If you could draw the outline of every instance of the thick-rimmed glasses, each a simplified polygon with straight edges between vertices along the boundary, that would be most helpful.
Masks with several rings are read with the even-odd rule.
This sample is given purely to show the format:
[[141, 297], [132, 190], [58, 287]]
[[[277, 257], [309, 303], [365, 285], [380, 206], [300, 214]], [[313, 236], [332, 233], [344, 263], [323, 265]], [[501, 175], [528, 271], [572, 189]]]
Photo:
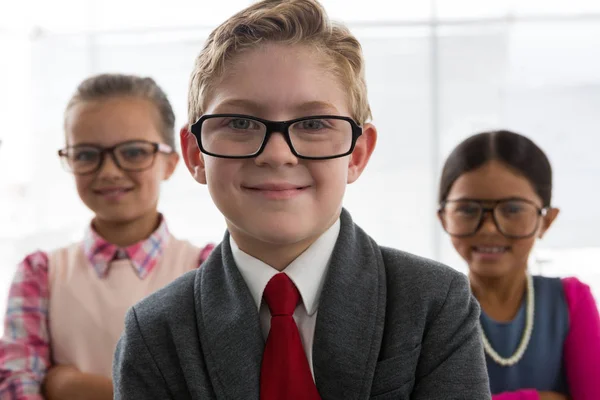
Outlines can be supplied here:
[[110, 155], [117, 166], [124, 171], [133, 172], [137, 172], [150, 168], [153, 164], [157, 153], [161, 152], [167, 154], [172, 153], [173, 149], [168, 144], [151, 142], [147, 141], [136, 140], [132, 141], [123, 142], [111, 147], [103, 147], [95, 145], [89, 145], [85, 144], [67, 147], [58, 151], [58, 154], [66, 170], [78, 175], [85, 175], [97, 172], [101, 167], [105, 159], [106, 155]]
[[327, 115], [312, 116], [286, 121], [270, 121], [246, 115], [236, 114], [216, 114], [203, 116], [191, 126], [191, 130], [197, 140], [200, 150], [207, 155], [224, 158], [250, 158], [258, 156], [264, 149], [269, 139], [275, 131], [283, 135], [293, 154], [298, 158], [318, 160], [337, 158], [351, 154], [358, 138], [362, 133], [362, 129], [355, 121], [348, 117]]
[[491, 213], [493, 221], [498, 231], [506, 237], [516, 239], [528, 238], [534, 235], [539, 227], [541, 218], [547, 214], [547, 208], [541, 208], [531, 201], [520, 198], [505, 199], [492, 201], [485, 200], [469, 199], [443, 201], [438, 212], [444, 229], [450, 235], [456, 237], [467, 237], [475, 235], [483, 225], [484, 217], [487, 213]]

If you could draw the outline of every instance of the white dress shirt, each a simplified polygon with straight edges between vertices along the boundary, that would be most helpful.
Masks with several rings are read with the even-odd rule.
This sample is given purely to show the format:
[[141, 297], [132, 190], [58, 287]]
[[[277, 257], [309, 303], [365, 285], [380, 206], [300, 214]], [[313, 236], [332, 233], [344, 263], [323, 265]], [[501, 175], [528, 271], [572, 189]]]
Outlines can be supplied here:
[[[297, 287], [302, 300], [295, 309], [293, 317], [297, 324], [305, 353], [314, 379], [312, 356], [313, 341], [319, 300], [329, 261], [340, 231], [340, 223], [339, 219], [326, 231], [304, 252], [286, 267], [284, 271]], [[266, 341], [270, 328], [271, 316], [267, 305], [263, 300], [263, 292], [271, 278], [279, 272], [274, 268], [240, 250], [232, 237], [230, 235], [230, 244], [235, 262], [249, 289], [259, 311], [263, 336]]]

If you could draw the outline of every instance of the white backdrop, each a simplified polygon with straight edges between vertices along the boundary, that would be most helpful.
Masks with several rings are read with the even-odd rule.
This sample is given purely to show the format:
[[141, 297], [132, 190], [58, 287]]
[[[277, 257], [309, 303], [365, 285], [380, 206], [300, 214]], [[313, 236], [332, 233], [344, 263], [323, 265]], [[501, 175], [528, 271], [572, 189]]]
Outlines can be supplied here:
[[[547, 151], [555, 169], [555, 203], [563, 209], [555, 228], [537, 250], [532, 265], [536, 270], [555, 275], [577, 275], [591, 283], [600, 299], [600, 272], [596, 272], [600, 251], [600, 237], [595, 231], [600, 222], [599, 190], [600, 160], [597, 154], [600, 137], [600, 1], [569, 1], [567, 11], [562, 1], [499, 1], [452, 0], [429, 2], [371, 0], [367, 9], [361, 1], [323, 0], [333, 17], [346, 20], [364, 45], [370, 99], [380, 139], [371, 163], [360, 181], [349, 187], [345, 203], [356, 219], [380, 243], [441, 260], [461, 270], [465, 269], [435, 220], [437, 181], [443, 159], [462, 138], [483, 129], [511, 128], [530, 136]], [[70, 175], [62, 171], [55, 151], [63, 145], [62, 112], [76, 85], [88, 75], [101, 72], [125, 72], [152, 76], [168, 93], [176, 111], [178, 125], [185, 122], [187, 83], [194, 59], [210, 29], [249, 1], [233, 0], [218, 2], [175, 0], [169, 2], [132, 0], [88, 1], [62, 0], [21, 2], [7, 14], [4, 0], [0, 0], [0, 114], [0, 158], [0, 310], [4, 309], [6, 291], [16, 264], [28, 251], [51, 248], [79, 238], [91, 215], [79, 202]], [[199, 244], [220, 241], [225, 226], [205, 187], [195, 184], [181, 164], [172, 180], [164, 184], [160, 208], [167, 215], [172, 232]]]

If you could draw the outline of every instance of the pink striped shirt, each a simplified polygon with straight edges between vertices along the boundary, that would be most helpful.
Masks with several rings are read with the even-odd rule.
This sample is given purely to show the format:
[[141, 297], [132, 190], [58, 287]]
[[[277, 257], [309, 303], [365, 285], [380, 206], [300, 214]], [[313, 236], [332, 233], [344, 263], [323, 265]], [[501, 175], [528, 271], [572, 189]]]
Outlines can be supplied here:
[[[48, 257], [46, 253], [39, 251], [27, 256], [18, 267], [9, 291], [8, 305], [5, 320], [5, 334], [0, 340], [0, 399], [21, 400], [42, 400], [41, 385], [47, 371], [52, 365], [50, 353], [50, 345], [48, 313], [49, 304]], [[137, 274], [142, 279], [149, 275], [156, 266], [170, 235], [164, 218], [160, 225], [152, 235], [144, 240], [125, 248], [120, 248], [108, 242], [97, 234], [90, 226], [86, 231], [82, 244], [86, 257], [100, 279], [106, 275], [110, 262], [116, 258], [128, 258]], [[199, 265], [207, 258], [214, 246], [210, 244], [199, 251]]]
[[[600, 319], [594, 298], [589, 287], [575, 278], [567, 278], [562, 281], [569, 312], [569, 330], [563, 346], [563, 359], [571, 400], [600, 400]], [[539, 400], [539, 395], [537, 391], [532, 389], [525, 389], [514, 392], [510, 392], [494, 395], [492, 400]]]

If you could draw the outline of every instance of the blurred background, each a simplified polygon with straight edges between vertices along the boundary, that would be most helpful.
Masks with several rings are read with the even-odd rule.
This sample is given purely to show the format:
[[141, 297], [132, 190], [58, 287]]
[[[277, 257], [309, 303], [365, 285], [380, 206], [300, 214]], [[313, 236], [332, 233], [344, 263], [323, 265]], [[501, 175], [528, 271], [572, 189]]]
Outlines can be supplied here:
[[[555, 171], [554, 204], [563, 210], [556, 224], [532, 255], [531, 267], [534, 272], [557, 276], [575, 275], [591, 285], [600, 300], [600, 206], [600, 0], [442, 0], [432, 1], [396, 0], [321, 0], [331, 17], [346, 22], [362, 42], [366, 58], [369, 95], [380, 138], [374, 157], [362, 178], [349, 187], [345, 202], [355, 218], [379, 243], [443, 261], [464, 272], [465, 264], [458, 258], [435, 218], [438, 176], [445, 157], [460, 140], [481, 130], [507, 128], [529, 136], [547, 152]], [[18, 2], [0, 1], [0, 269], [0, 316], [4, 311], [7, 292], [16, 264], [29, 252], [39, 249], [48, 250], [79, 239], [92, 214], [79, 201], [70, 175], [62, 170], [56, 152], [64, 143], [62, 122], [65, 105], [79, 82], [90, 75], [106, 71], [150, 75], [166, 90], [176, 111], [178, 126], [186, 122], [187, 81], [195, 58], [209, 32], [231, 14], [249, 4], [250, 0], [25, 0]], [[164, 184], [160, 208], [167, 215], [172, 233], [200, 244], [220, 241], [226, 226], [204, 187], [194, 183], [181, 163], [174, 177]]]

